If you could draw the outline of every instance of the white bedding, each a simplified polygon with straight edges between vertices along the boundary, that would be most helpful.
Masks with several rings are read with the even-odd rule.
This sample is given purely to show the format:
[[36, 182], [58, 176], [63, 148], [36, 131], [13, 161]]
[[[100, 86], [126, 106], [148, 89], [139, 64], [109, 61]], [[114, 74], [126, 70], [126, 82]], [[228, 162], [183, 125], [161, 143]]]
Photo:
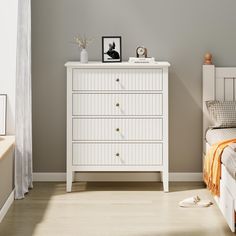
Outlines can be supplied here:
[[[236, 138], [236, 128], [229, 128], [225, 129], [209, 129], [206, 134], [206, 140], [209, 145], [212, 145], [217, 142], [224, 140]], [[225, 148], [224, 152], [223, 152], [221, 160], [230, 174], [235, 180], [236, 178], [236, 153], [234, 150], [234, 146], [236, 145], [233, 145], [233, 146]]]
[[212, 145], [217, 142], [223, 140], [231, 139], [236, 138], [236, 128], [227, 128], [225, 129], [209, 129], [206, 133], [206, 141], [211, 145]]

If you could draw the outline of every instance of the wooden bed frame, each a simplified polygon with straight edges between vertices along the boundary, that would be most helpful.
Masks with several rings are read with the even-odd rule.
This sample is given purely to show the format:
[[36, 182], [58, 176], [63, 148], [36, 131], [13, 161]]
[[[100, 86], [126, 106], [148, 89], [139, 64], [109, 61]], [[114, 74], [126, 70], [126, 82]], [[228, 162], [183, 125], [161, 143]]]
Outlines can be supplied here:
[[[212, 64], [212, 58], [211, 54], [205, 54], [205, 63], [203, 66], [203, 105], [203, 147], [204, 153], [208, 150], [210, 146], [205, 140], [205, 133], [207, 129], [211, 124], [205, 102], [209, 100], [232, 101], [236, 101], [236, 67], [217, 67]], [[229, 226], [232, 232], [235, 232], [235, 228], [236, 196], [236, 180], [230, 175], [222, 163], [221, 168], [220, 197], [215, 198], [217, 203]]]

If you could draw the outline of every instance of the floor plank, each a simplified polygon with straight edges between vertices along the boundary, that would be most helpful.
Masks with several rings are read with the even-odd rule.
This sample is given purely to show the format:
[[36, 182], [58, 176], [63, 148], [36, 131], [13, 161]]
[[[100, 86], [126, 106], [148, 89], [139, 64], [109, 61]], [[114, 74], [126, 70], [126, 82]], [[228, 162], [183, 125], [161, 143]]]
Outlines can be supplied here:
[[186, 209], [178, 207], [178, 202], [183, 199], [194, 195], [198, 195], [202, 198], [214, 201], [211, 196], [202, 183], [171, 183], [169, 193], [163, 193], [161, 183], [145, 182], [122, 183], [107, 182], [105, 183], [77, 183], [73, 184], [73, 193], [65, 193], [65, 183], [35, 183], [34, 188], [26, 197], [24, 200], [15, 201], [4, 220], [0, 225], [0, 236], [91, 236], [180, 236], [186, 235], [191, 236], [233, 235], [227, 225], [216, 204], [208, 208], [202, 208]]

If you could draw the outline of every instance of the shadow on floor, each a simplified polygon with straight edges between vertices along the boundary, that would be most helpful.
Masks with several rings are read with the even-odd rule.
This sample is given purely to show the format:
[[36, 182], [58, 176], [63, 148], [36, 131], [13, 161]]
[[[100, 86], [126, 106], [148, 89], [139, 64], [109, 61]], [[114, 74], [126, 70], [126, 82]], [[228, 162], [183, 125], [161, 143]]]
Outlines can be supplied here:
[[[119, 191], [163, 191], [163, 186], [161, 182], [74, 182], [73, 185], [72, 192], [73, 192], [81, 191], [79, 192], [87, 191]], [[206, 188], [204, 183], [202, 182], [172, 182], [171, 184], [170, 182], [169, 192], [177, 192], [189, 190], [204, 189]]]
[[65, 191], [64, 183], [60, 189], [60, 185], [39, 183], [34, 183], [34, 187], [25, 197], [25, 199], [19, 200], [15, 200], [4, 219], [0, 224], [0, 236], [30, 236], [34, 235], [34, 231], [37, 226], [43, 219], [45, 212], [46, 211], [51, 198], [53, 196], [61, 191]]

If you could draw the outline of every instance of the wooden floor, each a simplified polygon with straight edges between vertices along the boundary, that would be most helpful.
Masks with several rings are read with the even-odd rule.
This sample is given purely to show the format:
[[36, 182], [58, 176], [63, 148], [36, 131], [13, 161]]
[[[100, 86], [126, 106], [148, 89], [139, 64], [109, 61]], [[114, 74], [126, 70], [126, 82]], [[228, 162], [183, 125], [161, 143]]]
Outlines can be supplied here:
[[15, 201], [4, 220], [0, 225], [0, 235], [3, 236], [91, 236], [156, 236], [181, 236], [185, 235], [190, 236], [214, 236], [233, 235], [229, 229], [216, 204], [208, 208], [202, 208], [186, 209], [178, 207], [178, 202], [183, 199], [194, 195], [198, 195], [202, 198], [207, 198], [213, 200], [211, 196], [201, 183], [172, 183], [170, 187], [170, 193], [162, 193], [162, 185], [158, 183], [113, 183], [76, 183], [72, 193], [65, 193], [65, 183], [35, 183], [34, 188], [27, 196], [24, 200]]

